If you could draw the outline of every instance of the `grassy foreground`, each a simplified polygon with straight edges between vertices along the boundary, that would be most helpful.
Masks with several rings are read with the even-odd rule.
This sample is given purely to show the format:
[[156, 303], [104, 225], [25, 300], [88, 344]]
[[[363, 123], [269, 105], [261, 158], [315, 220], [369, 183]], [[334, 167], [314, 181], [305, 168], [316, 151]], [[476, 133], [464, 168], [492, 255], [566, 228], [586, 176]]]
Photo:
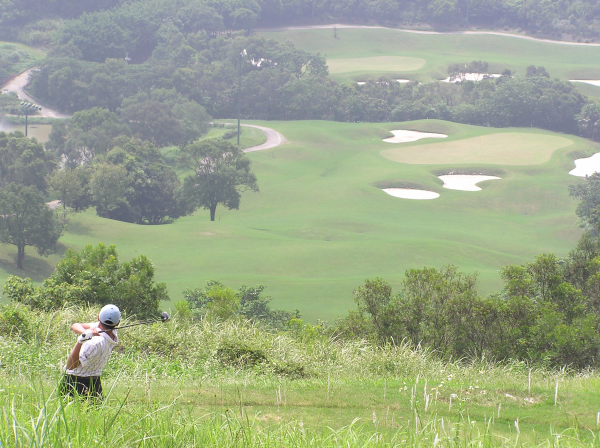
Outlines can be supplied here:
[[[333, 77], [340, 80], [362, 81], [382, 75], [428, 82], [432, 79], [443, 79], [447, 77], [447, 66], [456, 63], [466, 63], [476, 59], [490, 62], [489, 73], [498, 73], [506, 67], [524, 77], [526, 67], [530, 65], [543, 66], [554, 76], [564, 79], [600, 79], [600, 47], [566, 45], [559, 43], [539, 42], [506, 36], [486, 35], [433, 35], [409, 33], [391, 29], [338, 29], [336, 39], [331, 29], [262, 32], [265, 36], [284, 42], [289, 39], [300, 49], [325, 54]], [[425, 60], [425, 64], [417, 64], [417, 59]], [[378, 58], [374, 65], [373, 58]]]
[[[144, 253], [155, 263], [157, 280], [166, 282], [172, 299], [180, 301], [183, 289], [198, 287], [215, 278], [230, 286], [265, 284], [276, 308], [299, 309], [306, 320], [333, 319], [353, 307], [352, 290], [366, 278], [383, 277], [397, 289], [406, 269], [454, 264], [467, 273], [478, 271], [482, 295], [502, 288], [498, 271], [503, 265], [529, 263], [537, 255], [552, 252], [561, 258], [574, 248], [581, 233], [574, 212], [576, 202], [569, 197], [567, 187], [582, 180], [567, 174], [574, 167], [573, 159], [598, 151], [594, 143], [579, 138], [533, 129], [493, 129], [429, 120], [404, 123], [358, 124], [315, 121], [258, 123], [278, 129], [290, 142], [279, 147], [249, 154], [261, 193], [244, 192], [239, 211], [218, 208], [216, 222], [209, 222], [208, 212], [202, 209], [167, 226], [141, 226], [98, 218], [93, 210], [73, 216], [60, 242], [59, 253], [46, 259], [37, 257], [33, 249], [28, 250], [24, 273], [14, 268], [13, 247], [6, 245], [0, 254], [0, 284], [8, 274], [28, 276], [38, 283], [48, 276], [67, 246], [79, 250], [86, 244], [115, 244], [123, 261]], [[399, 163], [383, 157], [382, 151], [404, 147], [420, 158], [431, 144], [438, 148], [454, 148], [459, 142], [507, 134], [510, 138], [504, 154], [503, 164], [472, 158], [426, 164]], [[477, 172], [499, 176], [502, 180], [482, 184], [483, 191], [468, 192], [443, 189], [438, 174], [451, 172]], [[408, 144], [392, 144], [381, 141], [393, 130], [403, 128], [448, 134], [448, 139], [424, 140]], [[386, 195], [381, 188], [408, 184], [440, 193], [440, 198], [429, 201], [403, 200]], [[554, 152], [544, 152], [544, 163], [513, 165], [516, 148], [528, 158], [528, 145], [535, 139], [560, 143]]]
[[378, 446], [598, 446], [599, 376], [593, 372], [573, 372], [530, 367], [524, 363], [497, 364], [484, 359], [443, 363], [429, 352], [401, 347], [376, 347], [364, 342], [345, 342], [321, 334], [317, 327], [301, 327], [274, 335], [247, 324], [231, 322], [186, 322], [176, 317], [168, 324], [133, 328], [120, 331], [121, 347], [113, 354], [103, 379], [108, 398], [100, 405], [61, 400], [55, 392], [61, 365], [74, 340], [68, 324], [91, 319], [97, 310], [70, 309], [50, 314], [36, 314], [21, 309], [30, 323], [9, 335], [5, 309], [2, 321], [0, 392], [0, 442], [7, 447], [81, 447], [95, 445], [127, 447], [262, 446], [292, 447], [327, 446], [373, 447]]

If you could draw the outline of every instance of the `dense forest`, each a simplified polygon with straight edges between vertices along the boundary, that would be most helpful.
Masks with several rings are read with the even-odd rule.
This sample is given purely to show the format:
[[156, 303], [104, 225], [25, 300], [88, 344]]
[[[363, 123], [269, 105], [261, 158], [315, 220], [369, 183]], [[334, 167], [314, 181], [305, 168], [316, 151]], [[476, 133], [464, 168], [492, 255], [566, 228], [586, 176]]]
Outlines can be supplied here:
[[202, 29], [210, 32], [282, 25], [297, 23], [343, 21], [379, 23], [404, 26], [427, 24], [446, 27], [479, 26], [491, 28], [521, 29], [531, 33], [582, 40], [597, 38], [600, 34], [600, 4], [590, 0], [563, 0], [559, 1], [525, 0], [306, 0], [273, 0], [222, 1], [214, 0], [179, 0], [168, 2], [153, 0], [81, 0], [0, 0], [0, 39], [20, 37], [33, 43], [43, 41], [49, 32], [60, 27], [60, 20], [80, 18], [69, 23], [62, 33], [63, 39], [69, 40], [69, 36], [80, 30], [86, 30], [89, 36], [104, 35], [95, 42], [117, 51], [125, 49], [138, 57], [149, 53], [156, 42], [153, 37], [158, 28], [176, 28], [185, 33]]

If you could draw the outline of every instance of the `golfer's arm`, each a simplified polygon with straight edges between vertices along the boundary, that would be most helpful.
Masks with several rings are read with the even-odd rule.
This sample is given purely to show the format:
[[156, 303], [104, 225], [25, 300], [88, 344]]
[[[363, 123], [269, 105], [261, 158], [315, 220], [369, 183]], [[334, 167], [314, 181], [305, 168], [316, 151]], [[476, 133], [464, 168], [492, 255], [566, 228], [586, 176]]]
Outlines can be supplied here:
[[75, 333], [79, 335], [83, 333], [87, 330], [91, 328], [91, 323], [74, 323], [71, 328]]
[[82, 345], [78, 341], [73, 348], [68, 358], [67, 363], [67, 369], [70, 370], [75, 368], [79, 366], [81, 363], [79, 358]]

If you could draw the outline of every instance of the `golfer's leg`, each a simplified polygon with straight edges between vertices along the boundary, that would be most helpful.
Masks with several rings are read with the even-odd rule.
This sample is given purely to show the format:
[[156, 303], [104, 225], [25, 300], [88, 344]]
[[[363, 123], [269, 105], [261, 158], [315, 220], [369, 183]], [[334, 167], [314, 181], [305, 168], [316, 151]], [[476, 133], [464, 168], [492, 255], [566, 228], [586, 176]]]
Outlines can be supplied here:
[[92, 396], [96, 398], [102, 398], [102, 387], [100, 377], [91, 377], [90, 380], [90, 396]]
[[73, 380], [73, 376], [65, 374], [62, 379], [59, 385], [59, 393], [63, 396], [69, 396], [74, 397], [76, 390], [75, 382]]
[[76, 379], [76, 391], [79, 396], [88, 396], [90, 392], [90, 378], [88, 377], [75, 377]]

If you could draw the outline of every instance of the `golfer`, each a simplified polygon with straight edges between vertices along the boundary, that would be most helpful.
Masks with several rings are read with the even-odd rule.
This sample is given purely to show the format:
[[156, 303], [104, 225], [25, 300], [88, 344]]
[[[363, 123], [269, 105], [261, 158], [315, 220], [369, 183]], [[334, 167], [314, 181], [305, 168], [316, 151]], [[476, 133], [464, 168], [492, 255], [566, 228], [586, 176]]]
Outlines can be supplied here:
[[117, 332], [115, 328], [119, 323], [121, 317], [120, 310], [114, 305], [106, 305], [101, 310], [98, 316], [98, 322], [73, 324], [71, 328], [79, 337], [68, 358], [65, 376], [61, 388], [62, 395], [81, 396], [97, 398], [102, 398], [102, 389], [100, 377], [104, 366], [108, 360], [114, 346], [118, 344]]

